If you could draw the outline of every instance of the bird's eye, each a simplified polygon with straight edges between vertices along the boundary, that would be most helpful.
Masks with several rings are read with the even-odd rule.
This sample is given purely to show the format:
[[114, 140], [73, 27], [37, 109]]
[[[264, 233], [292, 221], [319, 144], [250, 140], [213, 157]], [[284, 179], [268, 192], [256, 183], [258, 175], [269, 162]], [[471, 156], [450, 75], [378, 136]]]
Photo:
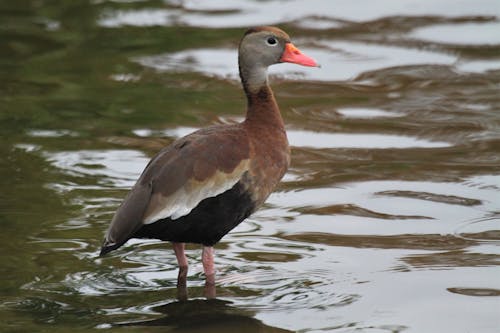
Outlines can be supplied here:
[[275, 46], [278, 43], [276, 38], [274, 37], [268, 37], [266, 41], [267, 44], [271, 46]]

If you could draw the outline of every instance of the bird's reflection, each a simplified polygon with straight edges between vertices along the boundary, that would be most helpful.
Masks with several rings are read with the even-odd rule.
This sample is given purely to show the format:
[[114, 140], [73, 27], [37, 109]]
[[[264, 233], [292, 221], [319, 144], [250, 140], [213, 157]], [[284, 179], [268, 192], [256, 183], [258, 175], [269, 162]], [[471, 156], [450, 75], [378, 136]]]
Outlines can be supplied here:
[[161, 318], [152, 320], [131, 322], [119, 324], [118, 326], [146, 326], [163, 327], [177, 331], [190, 332], [236, 332], [240, 333], [251, 332], [268, 332], [277, 333], [292, 332], [287, 330], [269, 326], [254, 317], [255, 313], [251, 311], [241, 309], [236, 307], [229, 301], [212, 298], [213, 299], [186, 299], [176, 301], [153, 308], [155, 312], [165, 314]]
[[206, 282], [204, 289], [204, 299], [189, 299], [187, 285], [187, 275], [188, 269], [185, 267], [179, 269], [177, 283], [177, 300], [160, 306], [155, 307], [151, 310], [165, 315], [161, 318], [150, 320], [129, 322], [117, 324], [117, 326], [146, 326], [163, 327], [177, 331], [194, 332], [233, 332], [238, 331], [238, 333], [252, 332], [267, 332], [278, 333], [293, 332], [287, 330], [266, 325], [255, 317], [255, 312], [239, 308], [232, 305], [232, 302], [226, 300], [216, 299], [216, 289], [215, 284]]

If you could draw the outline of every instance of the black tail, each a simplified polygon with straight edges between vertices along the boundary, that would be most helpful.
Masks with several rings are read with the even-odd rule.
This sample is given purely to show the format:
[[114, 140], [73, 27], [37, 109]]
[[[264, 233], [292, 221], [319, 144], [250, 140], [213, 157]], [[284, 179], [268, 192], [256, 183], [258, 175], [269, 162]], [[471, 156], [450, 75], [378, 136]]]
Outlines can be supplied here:
[[122, 246], [125, 243], [109, 243], [107, 239], [104, 239], [99, 256], [101, 257], [114, 250]]

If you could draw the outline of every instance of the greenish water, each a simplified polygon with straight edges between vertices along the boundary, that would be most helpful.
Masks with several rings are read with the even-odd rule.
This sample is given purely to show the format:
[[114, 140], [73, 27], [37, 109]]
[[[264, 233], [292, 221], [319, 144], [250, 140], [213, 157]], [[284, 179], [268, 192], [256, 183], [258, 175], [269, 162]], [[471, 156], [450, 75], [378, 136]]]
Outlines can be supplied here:
[[[215, 332], [497, 332], [500, 322], [500, 93], [500, 6], [495, 0], [455, 4], [452, 0], [392, 2], [288, 1], [21, 1], [0, 3], [0, 215], [1, 273], [0, 332], [158, 332], [162, 331]], [[187, 290], [176, 289], [177, 266], [169, 244], [136, 239], [105, 258], [98, 258], [99, 245], [114, 211], [152, 155], [175, 138], [205, 125], [240, 120], [244, 112], [244, 98], [237, 79], [236, 46], [246, 27], [258, 24], [275, 24], [289, 32], [296, 45], [323, 64], [321, 70], [282, 65], [272, 68], [272, 84], [286, 122], [293, 153], [292, 165], [285, 179], [264, 207], [223, 239], [216, 249], [217, 299], [206, 299], [199, 247], [189, 246], [190, 269]]]

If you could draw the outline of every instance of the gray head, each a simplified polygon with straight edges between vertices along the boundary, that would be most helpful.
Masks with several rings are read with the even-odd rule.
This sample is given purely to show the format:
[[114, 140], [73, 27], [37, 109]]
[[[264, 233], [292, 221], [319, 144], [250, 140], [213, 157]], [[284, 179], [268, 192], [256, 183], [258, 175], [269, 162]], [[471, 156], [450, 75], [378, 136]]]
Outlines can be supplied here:
[[285, 32], [280, 29], [275, 27], [264, 26], [253, 28], [247, 30], [239, 45], [239, 66], [241, 79], [245, 88], [251, 91], [257, 89], [263, 85], [267, 84], [267, 67], [277, 63], [288, 62], [294, 63], [306, 66], [318, 66], [318, 64], [311, 58], [303, 54], [291, 43], [290, 38]]

